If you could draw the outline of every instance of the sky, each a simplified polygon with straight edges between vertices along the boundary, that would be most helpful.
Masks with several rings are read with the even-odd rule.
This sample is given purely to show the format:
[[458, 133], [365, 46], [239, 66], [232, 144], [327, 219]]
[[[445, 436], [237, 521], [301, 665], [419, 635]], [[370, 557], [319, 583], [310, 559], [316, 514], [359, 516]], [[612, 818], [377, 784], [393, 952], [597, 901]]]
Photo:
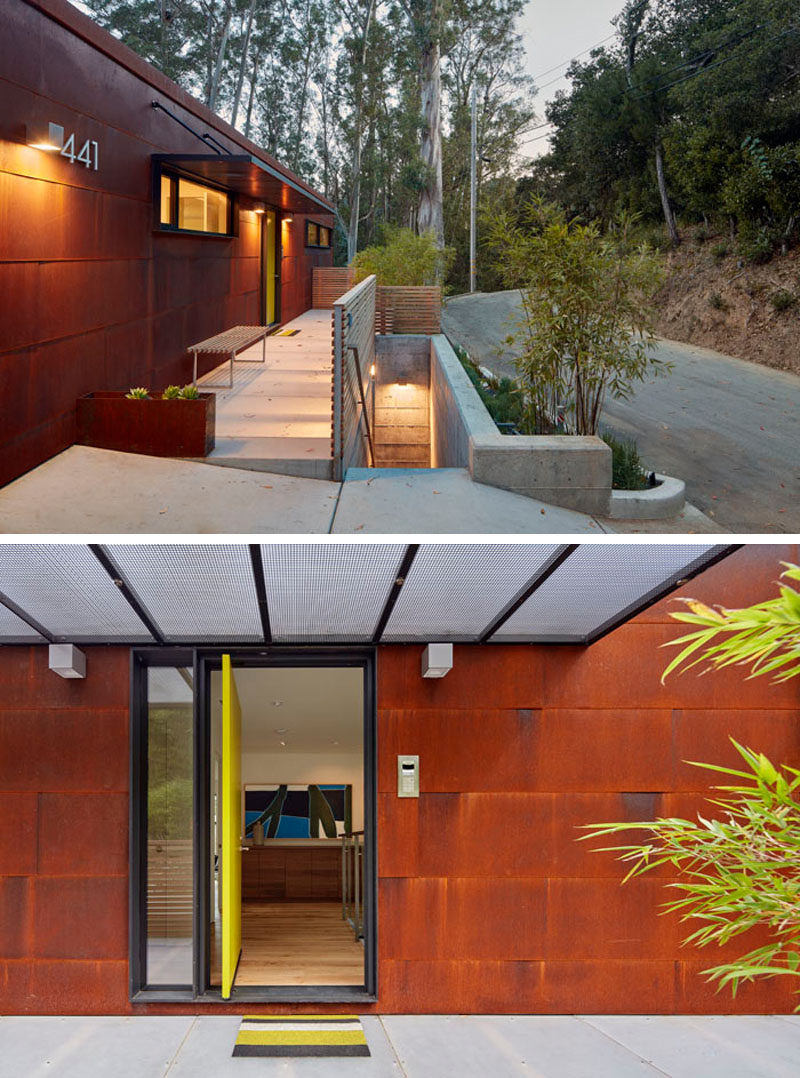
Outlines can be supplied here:
[[[568, 61], [615, 33], [610, 20], [622, 10], [625, 0], [529, 0], [519, 26], [528, 58], [527, 71], [542, 88], [535, 100], [540, 122], [544, 122], [544, 105], [558, 90], [568, 88], [570, 83], [562, 76]], [[545, 137], [521, 147], [521, 153], [539, 156], [547, 150], [549, 143]], [[532, 132], [532, 137], [543, 135], [546, 131]]]

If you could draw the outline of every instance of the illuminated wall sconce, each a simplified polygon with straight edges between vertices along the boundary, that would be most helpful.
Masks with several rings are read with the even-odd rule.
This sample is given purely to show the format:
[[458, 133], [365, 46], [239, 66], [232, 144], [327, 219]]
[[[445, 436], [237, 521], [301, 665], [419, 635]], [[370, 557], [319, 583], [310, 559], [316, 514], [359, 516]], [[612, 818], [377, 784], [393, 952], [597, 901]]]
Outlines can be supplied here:
[[265, 211], [264, 206], [259, 206], [261, 207], [255, 207], [254, 209], [254, 213], [258, 215], [264, 215]]
[[283, 223], [288, 225], [292, 223], [293, 219], [294, 218], [291, 215], [283, 217]]
[[63, 126], [50, 122], [41, 122], [26, 127], [25, 143], [30, 147], [50, 152], [60, 152], [64, 145], [64, 130]]
[[407, 388], [408, 386], [408, 382], [406, 378], [398, 378], [397, 383], [398, 387]]
[[376, 365], [377, 364], [373, 363], [370, 368], [370, 376], [375, 379], [376, 373]]
[[422, 654], [422, 678], [442, 678], [453, 668], [453, 643], [431, 643], [426, 646]]
[[70, 679], [82, 679], [86, 677], [87, 666], [85, 653], [73, 645], [69, 644], [55, 644], [49, 646], [49, 669], [63, 678]]

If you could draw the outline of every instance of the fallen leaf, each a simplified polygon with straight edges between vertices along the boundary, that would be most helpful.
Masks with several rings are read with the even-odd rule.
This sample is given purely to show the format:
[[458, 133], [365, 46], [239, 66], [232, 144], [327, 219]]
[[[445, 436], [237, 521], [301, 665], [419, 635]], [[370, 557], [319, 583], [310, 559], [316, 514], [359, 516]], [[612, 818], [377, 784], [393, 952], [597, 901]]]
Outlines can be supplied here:
[[365, 526], [362, 522], [362, 524], [358, 526], [353, 530], [356, 531], [363, 530]]
[[159, 514], [164, 514], [168, 512], [168, 508], [164, 508], [166, 509], [159, 510]]
[[546, 515], [546, 513], [545, 509], [540, 509], [540, 514], [542, 515]]
[[760, 428], [761, 431], [764, 431], [765, 429], [762, 425]]
[[433, 490], [432, 493], [435, 494], [440, 494], [440, 491], [436, 490]]
[[262, 488], [265, 489], [273, 489], [271, 485], [262, 485]]

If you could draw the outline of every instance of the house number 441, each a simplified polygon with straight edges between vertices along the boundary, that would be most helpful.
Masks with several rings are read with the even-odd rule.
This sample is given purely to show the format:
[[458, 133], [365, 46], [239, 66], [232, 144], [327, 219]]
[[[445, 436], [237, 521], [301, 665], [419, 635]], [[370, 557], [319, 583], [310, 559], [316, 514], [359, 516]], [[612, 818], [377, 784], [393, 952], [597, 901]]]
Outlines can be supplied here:
[[60, 153], [72, 163], [82, 163], [87, 169], [98, 170], [99, 147], [97, 141], [88, 139], [84, 142], [79, 151], [76, 152], [76, 142], [74, 132], [66, 140]]

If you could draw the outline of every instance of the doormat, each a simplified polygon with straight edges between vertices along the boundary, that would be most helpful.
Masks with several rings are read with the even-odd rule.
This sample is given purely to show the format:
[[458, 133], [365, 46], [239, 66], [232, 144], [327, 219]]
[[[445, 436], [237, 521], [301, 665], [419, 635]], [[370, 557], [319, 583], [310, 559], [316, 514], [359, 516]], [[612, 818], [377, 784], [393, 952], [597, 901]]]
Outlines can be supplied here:
[[278, 333], [277, 336], [283, 336], [290, 337], [298, 334], [301, 331], [298, 329], [293, 329], [291, 330], [285, 330]]
[[358, 1015], [296, 1015], [289, 1016], [269, 1016], [257, 1015], [243, 1016], [232, 1055], [242, 1057], [300, 1057], [371, 1056]]

